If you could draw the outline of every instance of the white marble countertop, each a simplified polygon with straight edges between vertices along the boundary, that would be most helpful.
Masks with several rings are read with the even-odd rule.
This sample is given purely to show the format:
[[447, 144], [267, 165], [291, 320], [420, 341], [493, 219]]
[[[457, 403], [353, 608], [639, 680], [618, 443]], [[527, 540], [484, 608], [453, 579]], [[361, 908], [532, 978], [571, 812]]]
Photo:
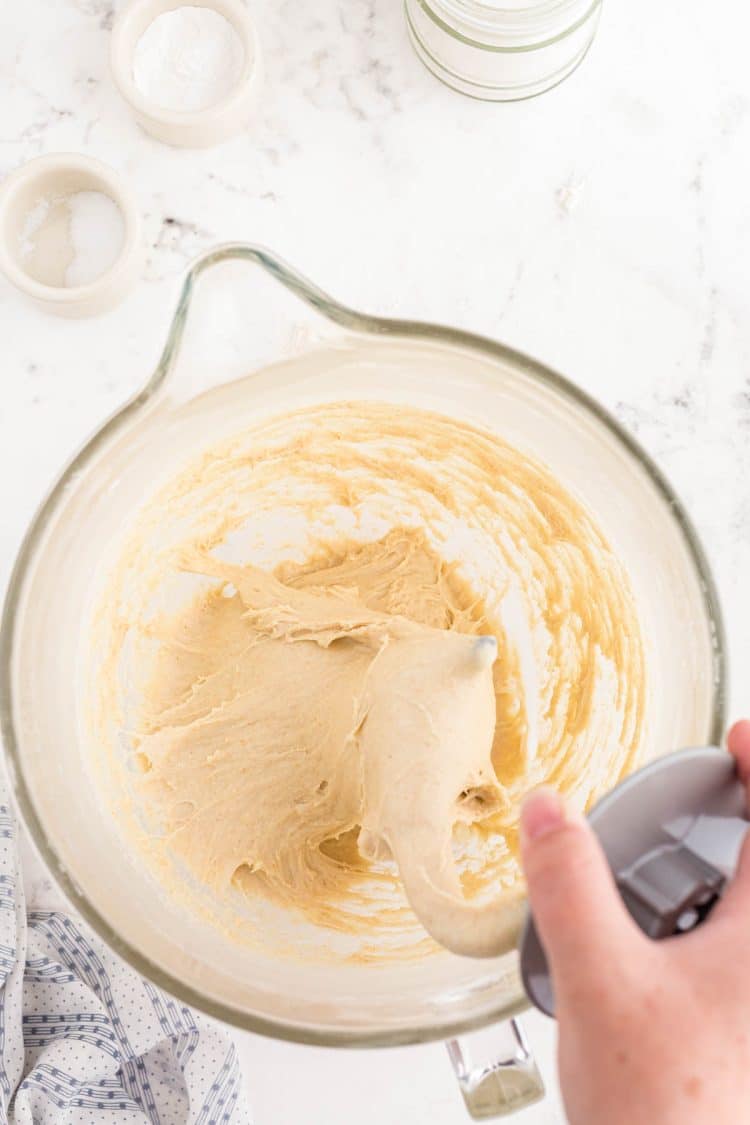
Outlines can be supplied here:
[[[185, 263], [216, 240], [261, 240], [335, 295], [365, 310], [451, 323], [503, 339], [557, 367], [608, 405], [659, 461], [688, 505], [715, 568], [729, 625], [735, 709], [750, 709], [742, 684], [750, 659], [750, 319], [743, 312], [750, 284], [750, 73], [746, 55], [750, 10], [737, 3], [718, 12], [679, 0], [606, 3], [598, 40], [581, 69], [558, 89], [528, 103], [493, 106], [470, 101], [440, 86], [411, 53], [398, 0], [252, 0], [267, 61], [267, 79], [256, 121], [246, 134], [214, 151], [173, 151], [143, 136], [111, 86], [107, 59], [112, 0], [25, 0], [0, 11], [0, 177], [31, 156], [55, 150], [85, 151], [121, 169], [137, 192], [144, 218], [148, 255], [141, 286], [119, 309], [96, 321], [60, 322], [37, 312], [0, 280], [0, 472], [3, 518], [0, 524], [0, 585], [4, 584], [23, 530], [43, 492], [74, 447], [147, 377], [155, 361]], [[447, 1125], [465, 1117], [441, 1046], [354, 1053], [300, 1048], [242, 1036], [247, 1082], [259, 1124], [374, 1125], [395, 1120]], [[553, 1026], [533, 1017], [528, 1026], [549, 1078], [553, 1074]], [[532, 1125], [564, 1121], [555, 1095], [517, 1119]], [[45, 894], [43, 875], [33, 868], [34, 892]]]

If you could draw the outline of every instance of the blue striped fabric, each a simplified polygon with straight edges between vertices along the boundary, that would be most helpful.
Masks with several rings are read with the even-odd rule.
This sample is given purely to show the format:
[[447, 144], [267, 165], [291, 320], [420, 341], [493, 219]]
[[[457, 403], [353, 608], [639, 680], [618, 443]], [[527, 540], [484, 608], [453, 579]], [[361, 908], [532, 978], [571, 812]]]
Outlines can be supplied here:
[[227, 1125], [249, 1125], [250, 1119], [242, 1091], [242, 1080], [234, 1046], [217, 1027], [136, 976], [94, 938], [82, 923], [58, 911], [34, 910], [27, 914], [18, 864], [14, 820], [3, 798], [0, 784], [0, 1125]]

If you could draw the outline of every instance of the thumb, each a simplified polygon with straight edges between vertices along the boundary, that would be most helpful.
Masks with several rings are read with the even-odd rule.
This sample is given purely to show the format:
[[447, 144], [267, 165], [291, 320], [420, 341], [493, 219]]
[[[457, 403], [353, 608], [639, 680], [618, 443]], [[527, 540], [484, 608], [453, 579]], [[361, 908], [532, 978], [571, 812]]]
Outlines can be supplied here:
[[584, 817], [567, 809], [560, 797], [552, 789], [542, 789], [531, 794], [524, 804], [521, 816], [521, 852], [532, 914], [554, 978], [557, 992], [568, 987], [597, 985], [597, 970], [606, 971], [642, 937], [628, 913], [616, 888], [608, 863], [599, 843]]

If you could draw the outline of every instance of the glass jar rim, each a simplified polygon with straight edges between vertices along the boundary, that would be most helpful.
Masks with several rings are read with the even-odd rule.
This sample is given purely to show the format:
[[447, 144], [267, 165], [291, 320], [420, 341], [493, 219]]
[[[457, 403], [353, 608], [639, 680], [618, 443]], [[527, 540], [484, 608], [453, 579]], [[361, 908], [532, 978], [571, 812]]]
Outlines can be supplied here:
[[553, 40], [564, 36], [581, 24], [600, 6], [603, 0], [530, 0], [516, 7], [486, 0], [417, 0], [429, 15], [440, 23], [448, 33], [462, 37], [472, 33], [492, 36], [500, 34], [519, 35], [538, 34], [546, 40]]

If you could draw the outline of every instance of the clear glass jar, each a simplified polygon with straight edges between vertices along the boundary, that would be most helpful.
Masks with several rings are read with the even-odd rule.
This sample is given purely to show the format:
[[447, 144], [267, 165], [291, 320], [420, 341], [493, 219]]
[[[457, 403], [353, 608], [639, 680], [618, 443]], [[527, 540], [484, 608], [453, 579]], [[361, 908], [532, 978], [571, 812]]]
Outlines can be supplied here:
[[405, 0], [408, 28], [417, 53], [432, 72], [449, 86], [479, 99], [497, 101], [519, 100], [539, 94], [558, 84], [577, 67], [593, 41], [601, 12], [602, 0]]

